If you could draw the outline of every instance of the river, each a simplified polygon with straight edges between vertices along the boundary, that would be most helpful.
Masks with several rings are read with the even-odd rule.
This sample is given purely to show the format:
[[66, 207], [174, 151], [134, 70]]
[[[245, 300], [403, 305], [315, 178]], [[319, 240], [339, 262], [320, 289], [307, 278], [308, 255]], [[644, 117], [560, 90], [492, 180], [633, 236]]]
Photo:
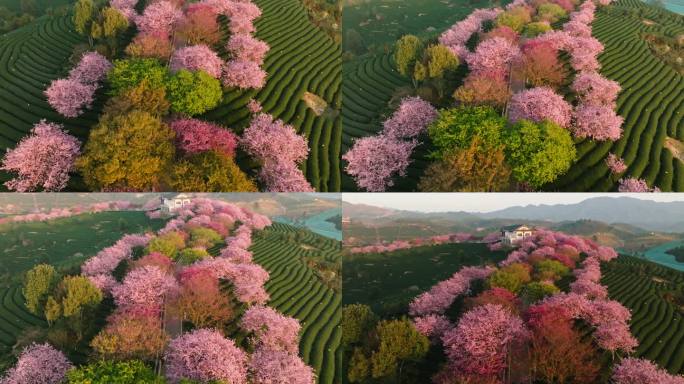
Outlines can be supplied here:
[[335, 226], [335, 224], [326, 220], [332, 217], [339, 216], [341, 217], [341, 208], [334, 208], [309, 216], [304, 219], [298, 219], [294, 220], [288, 217], [278, 216], [273, 218], [274, 221], [299, 227], [304, 227], [317, 234], [341, 241], [342, 239], [342, 231]]
[[684, 240], [677, 240], [671, 242], [665, 243], [655, 247], [653, 247], [645, 251], [644, 256], [647, 259], [654, 262], [680, 271], [684, 271], [684, 263], [678, 262], [676, 261], [674, 256], [666, 253], [667, 250], [678, 247], [684, 245]]

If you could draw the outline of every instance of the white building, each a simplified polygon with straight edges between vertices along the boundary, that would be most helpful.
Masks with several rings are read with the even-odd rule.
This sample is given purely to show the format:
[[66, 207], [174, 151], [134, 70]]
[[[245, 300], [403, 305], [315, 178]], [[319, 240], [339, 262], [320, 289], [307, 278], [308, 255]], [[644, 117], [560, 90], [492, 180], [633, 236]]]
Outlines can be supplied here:
[[501, 228], [501, 232], [502, 236], [501, 243], [508, 245], [512, 245], [517, 243], [529, 237], [533, 236], [534, 232], [535, 232], [534, 228], [523, 225], [512, 225]]
[[169, 198], [161, 197], [161, 203], [160, 210], [165, 213], [173, 212], [186, 206], [191, 204], [191, 196], [182, 193]]

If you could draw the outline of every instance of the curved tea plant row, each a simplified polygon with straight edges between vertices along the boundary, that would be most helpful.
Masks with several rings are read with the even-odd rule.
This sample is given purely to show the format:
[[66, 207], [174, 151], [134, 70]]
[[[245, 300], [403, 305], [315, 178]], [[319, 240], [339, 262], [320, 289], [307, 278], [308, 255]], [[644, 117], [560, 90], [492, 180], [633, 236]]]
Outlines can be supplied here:
[[261, 238], [255, 238], [253, 246], [249, 249], [254, 253], [254, 261], [268, 270], [270, 278], [265, 287], [271, 297], [268, 305], [287, 315], [292, 316], [300, 320], [302, 327], [300, 342], [300, 355], [305, 362], [316, 370], [321, 384], [337, 383], [342, 381], [342, 351], [340, 347], [341, 337], [341, 295], [335, 292], [317, 279], [313, 271], [300, 260], [304, 256], [322, 256], [329, 261], [341, 262], [339, 242], [325, 238], [311, 232], [305, 237], [317, 240], [319, 245], [322, 239], [326, 239], [322, 250], [306, 249], [295, 243], [283, 242], [280, 238], [279, 234], [297, 231], [295, 227], [280, 223], [274, 223], [269, 227], [263, 230]]
[[340, 170], [339, 163], [342, 128], [340, 117], [317, 116], [302, 100], [304, 93], [308, 91], [324, 99], [331, 108], [338, 109], [341, 101], [339, 90], [341, 83], [340, 46], [330, 39], [327, 34], [310, 23], [306, 9], [298, 0], [254, 0], [262, 10], [262, 16], [255, 23], [256, 37], [267, 42], [271, 48], [262, 68], [269, 74], [266, 86], [260, 90], [241, 91], [237, 90], [226, 93], [222, 102], [217, 108], [205, 114], [204, 118], [220, 122], [232, 127], [245, 125], [251, 116], [245, 106], [252, 97], [262, 104], [264, 111], [294, 126], [297, 132], [308, 137], [310, 155], [302, 170], [316, 191], [340, 191]]
[[682, 292], [684, 288], [684, 273], [646, 261], [627, 256], [622, 256], [602, 268], [604, 276], [601, 282], [608, 286], [610, 297], [619, 301], [633, 312], [631, 324], [632, 333], [639, 339], [640, 343], [635, 355], [652, 360], [672, 373], [684, 374], [684, 311], [662, 297], [665, 292], [677, 291]]

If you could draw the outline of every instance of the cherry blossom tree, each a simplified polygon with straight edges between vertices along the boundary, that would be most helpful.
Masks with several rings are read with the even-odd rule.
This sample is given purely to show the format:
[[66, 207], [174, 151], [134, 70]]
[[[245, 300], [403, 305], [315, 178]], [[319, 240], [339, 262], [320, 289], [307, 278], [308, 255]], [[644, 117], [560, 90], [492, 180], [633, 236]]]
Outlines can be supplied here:
[[473, 54], [467, 56], [466, 60], [471, 71], [476, 74], [490, 73], [491, 74], [507, 75], [509, 65], [514, 59], [520, 55], [520, 51], [517, 45], [515, 45], [509, 40], [502, 37], [496, 37], [486, 40], [480, 43]]
[[94, 98], [94, 94], [97, 87], [94, 85], [83, 84], [76, 80], [68, 79], [59, 79], [53, 81], [45, 92], [49, 103], [57, 112], [66, 117], [73, 118], [82, 114], [84, 109], [88, 108], [92, 105]]
[[253, 334], [252, 343], [259, 349], [265, 349], [275, 351], [282, 351], [297, 354], [299, 349], [299, 334], [301, 327], [298, 320], [281, 314], [269, 307], [257, 305], [249, 308], [244, 314], [240, 323], [241, 328]]
[[596, 38], [590, 37], [576, 37], [569, 48], [569, 52], [571, 57], [570, 62], [572, 67], [577, 71], [597, 71], [600, 67], [597, 57], [604, 49], [603, 45]]
[[259, 65], [263, 64], [264, 59], [270, 48], [268, 44], [248, 34], [241, 33], [243, 34], [235, 34], [230, 37], [226, 45], [226, 50], [232, 54], [235, 60], [241, 60], [253, 62]]
[[431, 314], [423, 317], [416, 317], [414, 320], [414, 325], [417, 331], [433, 340], [440, 340], [445, 333], [453, 327], [453, 325], [446, 316], [442, 315]]
[[535, 122], [540, 122], [544, 120], [548, 120], [562, 127], [570, 127], [572, 107], [563, 98], [548, 87], [537, 87], [514, 94], [509, 104], [509, 120], [513, 122], [523, 119]]
[[585, 104], [609, 106], [614, 109], [617, 96], [621, 89], [620, 85], [616, 82], [608, 79], [595, 72], [581, 72], [576, 77], [572, 84], [571, 88], [578, 96], [581, 102]]
[[359, 138], [350, 150], [342, 157], [348, 164], [345, 171], [354, 178], [358, 186], [372, 192], [382, 192], [394, 184], [392, 180], [393, 175], [405, 176], [410, 160], [411, 153], [418, 143], [414, 141], [403, 141], [383, 135]]
[[237, 347], [233, 341], [222, 336], [218, 331], [209, 329], [197, 329], [191, 332], [178, 337], [171, 341], [163, 357], [166, 364], [166, 377], [173, 383], [177, 383], [182, 379], [188, 379], [206, 382], [215, 380], [228, 382], [232, 384], [247, 384], [247, 365], [248, 359], [246, 353]]
[[618, 321], [612, 321], [601, 325], [594, 331], [593, 335], [596, 340], [599, 347], [610, 352], [614, 355], [617, 350], [621, 350], [626, 353], [632, 353], [639, 343], [637, 339], [632, 335], [628, 324]]
[[165, 273], [157, 266], [145, 266], [133, 270], [125, 277], [121, 285], [117, 286], [112, 290], [112, 294], [118, 307], [122, 308], [131, 307], [149, 308], [152, 310], [160, 310], [166, 296], [176, 294], [178, 290], [178, 283], [173, 277]]
[[592, 31], [590, 26], [577, 20], [573, 20], [568, 22], [563, 25], [563, 30], [569, 34], [574, 37], [591, 37]]
[[623, 173], [627, 170], [627, 166], [622, 158], [619, 157], [613, 153], [609, 153], [606, 159], [606, 164], [611, 172], [613, 174], [617, 175]]
[[259, 178], [264, 184], [267, 191], [274, 192], [314, 192], [313, 188], [309, 183], [301, 170], [297, 167], [295, 163], [289, 162], [266, 161], [259, 173]]
[[15, 366], [7, 371], [4, 376], [0, 380], [0, 384], [59, 384], [64, 381], [67, 371], [73, 367], [64, 354], [53, 347], [49, 344], [31, 344], [23, 350]]
[[384, 126], [383, 133], [389, 137], [397, 138], [412, 138], [417, 136], [426, 131], [428, 125], [436, 119], [438, 114], [436, 109], [429, 103], [418, 97], [407, 97], [401, 101], [400, 105], [390, 118], [384, 122]]
[[215, 124], [195, 119], [184, 118], [172, 121], [169, 126], [176, 132], [176, 143], [177, 147], [187, 154], [193, 154], [210, 150], [215, 150], [226, 155], [231, 157], [235, 154], [238, 138], [233, 132], [225, 128]]
[[571, 129], [576, 137], [583, 138], [588, 137], [600, 141], [608, 140], [615, 141], [621, 137], [622, 133], [622, 124], [624, 120], [622, 117], [616, 114], [612, 107], [599, 105], [584, 104], [580, 104], [573, 113], [573, 118], [574, 122]]
[[619, 184], [618, 189], [619, 192], [634, 192], [638, 193], [651, 192], [661, 192], [657, 187], [650, 188], [645, 180], [641, 179], [633, 178], [624, 178], [619, 180]]
[[172, 72], [176, 72], [182, 69], [186, 69], [192, 71], [202, 70], [211, 76], [217, 79], [221, 77], [223, 62], [221, 58], [207, 46], [202, 44], [182, 48], [175, 51], [170, 59], [169, 66]]
[[228, 87], [234, 87], [242, 89], [262, 89], [266, 82], [267, 73], [261, 69], [258, 63], [246, 60], [231, 60], [223, 67], [223, 84]]
[[96, 52], [88, 52], [83, 55], [78, 65], [71, 70], [69, 74], [69, 79], [77, 81], [83, 84], [91, 85], [96, 84], [104, 79], [109, 71], [112, 67], [112, 64], [102, 55]]
[[677, 376], [671, 375], [666, 371], [647, 359], [630, 358], [624, 359], [618, 364], [613, 369], [612, 379], [615, 384], [684, 384], [684, 376]]
[[475, 308], [465, 313], [461, 318], [455, 328], [447, 332], [442, 338], [449, 361], [449, 368], [457, 375], [475, 375], [496, 378], [506, 367], [507, 357], [513, 344], [524, 340], [528, 337], [528, 333], [521, 319], [513, 315], [501, 306], [493, 304], [486, 304]]
[[31, 191], [42, 188], [46, 191], [58, 191], [64, 189], [69, 179], [69, 173], [74, 167], [74, 163], [80, 152], [80, 142], [74, 137], [63, 131], [61, 125], [47, 122], [42, 120], [33, 127], [30, 135], [24, 137], [15, 148], [8, 151], [3, 158], [0, 169], [18, 174], [17, 178], [4, 182], [8, 189], [24, 192]]
[[145, 8], [142, 15], [138, 16], [135, 21], [138, 28], [138, 31], [144, 34], [162, 34], [167, 36], [171, 34], [172, 29], [177, 22], [182, 19], [183, 15], [180, 9], [171, 1], [163, 0], [152, 3]]
[[302, 136], [297, 135], [295, 129], [290, 125], [285, 124], [282, 120], [276, 120], [269, 114], [261, 113], [252, 120], [249, 127], [245, 129], [240, 143], [250, 155], [259, 159], [263, 162], [269, 161], [289, 163], [297, 163], [307, 158], [309, 149], [306, 139]]
[[313, 369], [305, 364], [300, 357], [286, 352], [258, 349], [252, 356], [250, 362], [250, 370], [252, 374], [254, 384], [315, 384], [316, 378]]

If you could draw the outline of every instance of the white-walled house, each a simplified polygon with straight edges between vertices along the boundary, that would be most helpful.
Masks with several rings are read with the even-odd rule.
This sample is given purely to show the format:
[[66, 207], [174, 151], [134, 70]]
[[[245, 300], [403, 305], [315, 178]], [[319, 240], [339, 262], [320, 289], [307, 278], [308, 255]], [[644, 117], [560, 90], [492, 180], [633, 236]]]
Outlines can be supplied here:
[[191, 196], [182, 193], [169, 198], [161, 197], [161, 205], [160, 207], [161, 211], [166, 213], [173, 212], [184, 207], [185, 206], [190, 205], [191, 201]]
[[517, 243], [525, 239], [525, 238], [533, 236], [534, 232], [535, 232], [534, 228], [523, 225], [512, 225], [501, 228], [502, 243], [508, 245], [512, 245]]

